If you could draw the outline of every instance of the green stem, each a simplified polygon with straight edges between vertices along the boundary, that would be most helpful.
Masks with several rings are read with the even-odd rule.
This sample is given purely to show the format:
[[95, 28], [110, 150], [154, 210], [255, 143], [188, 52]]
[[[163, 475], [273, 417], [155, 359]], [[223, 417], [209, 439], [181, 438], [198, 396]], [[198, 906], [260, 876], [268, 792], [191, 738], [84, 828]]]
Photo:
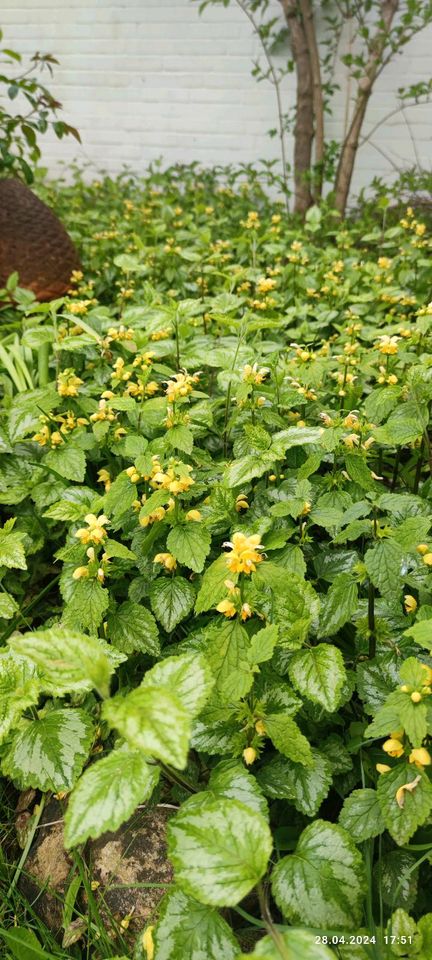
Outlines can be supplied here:
[[42, 343], [38, 349], [38, 381], [39, 387], [43, 387], [47, 385], [49, 381], [49, 351], [50, 343]]
[[368, 591], [368, 618], [369, 640], [369, 659], [373, 659], [376, 654], [376, 644], [375, 621], [375, 613], [374, 609], [375, 591], [373, 584], [369, 580]]
[[416, 468], [414, 483], [413, 488], [413, 493], [417, 494], [418, 492], [421, 476], [423, 461], [425, 442], [423, 436], [422, 440], [417, 461]]
[[262, 881], [257, 884], [257, 890], [261, 913], [265, 926], [278, 952], [283, 960], [290, 960], [290, 955], [287, 947], [284, 942], [281, 934], [275, 925], [272, 918], [269, 907], [266, 893]]
[[11, 895], [16, 886], [26, 861], [38, 826], [44, 809], [46, 799], [46, 795], [43, 794], [39, 803], [37, 812], [33, 816], [33, 822], [27, 838], [25, 846], [17, 866], [8, 891], [6, 897], [7, 900]]
[[160, 761], [160, 766], [165, 776], [173, 783], [178, 785], [187, 790], [191, 793], [195, 793], [199, 792], [199, 788], [170, 767], [161, 762]]

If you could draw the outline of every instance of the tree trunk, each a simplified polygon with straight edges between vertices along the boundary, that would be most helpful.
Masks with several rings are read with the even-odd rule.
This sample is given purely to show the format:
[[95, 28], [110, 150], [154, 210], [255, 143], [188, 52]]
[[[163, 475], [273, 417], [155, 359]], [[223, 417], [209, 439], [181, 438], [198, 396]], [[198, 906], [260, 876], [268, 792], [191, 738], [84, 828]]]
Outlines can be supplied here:
[[313, 202], [310, 182], [312, 158], [312, 147], [314, 135], [313, 104], [313, 90], [311, 66], [305, 30], [299, 15], [300, 11], [296, 0], [280, 0], [282, 5], [289, 32], [293, 56], [296, 68], [297, 87], [296, 104], [296, 118], [294, 134], [294, 169], [295, 197], [294, 212], [304, 215]]
[[381, 17], [383, 25], [371, 39], [369, 45], [369, 59], [366, 65], [363, 77], [359, 80], [354, 111], [348, 131], [343, 143], [335, 180], [335, 207], [343, 217], [345, 213], [358, 149], [360, 135], [368, 104], [379, 70], [383, 54], [394, 17], [399, 5], [399, 0], [381, 0]]
[[312, 6], [310, 0], [300, 0], [300, 7], [308, 49], [313, 87], [313, 107], [315, 123], [315, 160], [316, 170], [314, 180], [314, 197], [315, 201], [319, 200], [322, 194], [324, 151], [324, 104], [319, 51]]

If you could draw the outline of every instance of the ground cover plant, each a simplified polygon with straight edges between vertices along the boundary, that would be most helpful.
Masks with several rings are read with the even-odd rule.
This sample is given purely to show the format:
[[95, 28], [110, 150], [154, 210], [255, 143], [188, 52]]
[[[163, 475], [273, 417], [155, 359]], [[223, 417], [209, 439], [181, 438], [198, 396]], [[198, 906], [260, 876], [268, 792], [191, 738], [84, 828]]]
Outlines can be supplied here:
[[[432, 916], [426, 893], [431, 880], [432, 580], [430, 402], [432, 398], [430, 347], [432, 280], [427, 224], [411, 207], [395, 214], [382, 197], [377, 210], [350, 222], [312, 207], [301, 227], [266, 193], [254, 171], [203, 171], [195, 165], [163, 171], [156, 165], [142, 181], [127, 174], [87, 184], [77, 172], [72, 186], [38, 184], [41, 197], [54, 205], [80, 249], [83, 265], [70, 296], [41, 306], [11, 278], [4, 292], [0, 352], [2, 403], [0, 473], [0, 634], [2, 821], [4, 829], [2, 935], [6, 957], [128, 957], [162, 960], [239, 960], [244, 956], [297, 960], [430, 958], [432, 954]], [[134, 931], [133, 916], [102, 922], [82, 853], [87, 840], [119, 827], [140, 805], [172, 804], [167, 843], [175, 878], [145, 929]], [[26, 903], [18, 888], [44, 805], [52, 794], [63, 804], [65, 841], [75, 863], [65, 901], [63, 947], [37, 919], [37, 904]], [[16, 791], [36, 790], [15, 861], [12, 857]], [[79, 905], [81, 887], [87, 894], [85, 917]]]

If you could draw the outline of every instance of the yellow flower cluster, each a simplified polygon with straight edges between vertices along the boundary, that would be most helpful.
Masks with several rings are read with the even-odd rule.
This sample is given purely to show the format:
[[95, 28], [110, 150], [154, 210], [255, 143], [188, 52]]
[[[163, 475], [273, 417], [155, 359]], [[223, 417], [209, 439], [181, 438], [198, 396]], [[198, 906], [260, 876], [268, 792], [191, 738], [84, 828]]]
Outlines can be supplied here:
[[83, 380], [76, 376], [73, 368], [67, 368], [58, 375], [57, 382], [57, 392], [62, 397], [76, 397], [79, 391], [79, 387], [83, 384]]
[[264, 548], [260, 543], [260, 539], [259, 535], [255, 534], [248, 537], [243, 532], [235, 532], [233, 536], [232, 540], [222, 544], [230, 549], [226, 556], [226, 563], [229, 570], [234, 573], [245, 573], [248, 575], [255, 571], [257, 565], [263, 561], [262, 555], [257, 551]]
[[269, 372], [269, 368], [263, 368], [259, 369], [257, 362], [252, 365], [248, 364], [245, 365], [242, 372], [242, 378], [244, 382], [250, 383], [256, 385], [260, 385], [264, 380]]
[[153, 563], [157, 563], [162, 565], [167, 570], [171, 572], [177, 567], [177, 562], [174, 556], [168, 552], [163, 553], [158, 553], [154, 558]]
[[97, 516], [94, 514], [88, 514], [83, 518], [88, 527], [82, 528], [75, 532], [75, 537], [79, 539], [82, 544], [92, 543], [99, 544], [108, 536], [105, 527], [109, 522], [108, 518], [103, 514]]
[[106, 569], [110, 562], [106, 553], [103, 553], [100, 562], [97, 559], [94, 547], [89, 547], [86, 552], [89, 561], [87, 566], [81, 566], [76, 568], [73, 573], [72, 576], [74, 580], [78, 580], [87, 578], [91, 576], [95, 577], [100, 583], [103, 583], [105, 579]]
[[164, 328], [151, 334], [150, 339], [153, 341], [158, 341], [163, 340], [169, 338], [171, 331], [169, 328]]
[[132, 328], [127, 328], [123, 325], [120, 325], [118, 328], [114, 327], [110, 327], [107, 332], [107, 335], [105, 339], [105, 342], [109, 343], [113, 341], [117, 342], [120, 341], [130, 341], [134, 339], [134, 332]]
[[378, 341], [375, 345], [375, 349], [378, 349], [381, 354], [388, 355], [394, 355], [398, 353], [398, 343], [400, 339], [398, 336], [381, 335], [378, 339]]
[[116, 415], [112, 409], [107, 403], [106, 399], [104, 397], [100, 399], [98, 406], [98, 411], [90, 416], [90, 420], [93, 422], [96, 422], [108, 420], [110, 422], [116, 421]]
[[166, 391], [165, 392], [169, 403], [174, 403], [178, 400], [187, 397], [192, 392], [194, 384], [199, 383], [199, 376], [195, 375], [193, 376], [182, 372], [173, 376], [167, 383]]
[[103, 483], [105, 487], [105, 491], [108, 492], [111, 486], [111, 477], [109, 471], [102, 467], [97, 474], [98, 482]]
[[93, 305], [98, 302], [89, 298], [85, 300], [77, 300], [67, 305], [67, 310], [71, 313], [75, 315], [83, 315], [87, 313], [89, 306]]
[[261, 294], [266, 293], [276, 287], [276, 281], [269, 277], [263, 277], [258, 280], [257, 285], [257, 292]]
[[259, 214], [255, 211], [250, 211], [247, 216], [246, 221], [241, 221], [241, 225], [245, 227], [245, 229], [252, 230], [256, 230], [260, 228], [260, 223]]
[[219, 603], [216, 607], [216, 611], [223, 613], [226, 618], [231, 618], [239, 613], [242, 620], [244, 621], [252, 616], [252, 611], [250, 606], [247, 602], [241, 603], [240, 596], [240, 590], [231, 580], [227, 579], [224, 583], [228, 591], [229, 596], [221, 601]]
[[429, 545], [421, 543], [417, 545], [416, 549], [418, 553], [422, 556], [423, 562], [426, 566], [432, 566], [432, 551]]

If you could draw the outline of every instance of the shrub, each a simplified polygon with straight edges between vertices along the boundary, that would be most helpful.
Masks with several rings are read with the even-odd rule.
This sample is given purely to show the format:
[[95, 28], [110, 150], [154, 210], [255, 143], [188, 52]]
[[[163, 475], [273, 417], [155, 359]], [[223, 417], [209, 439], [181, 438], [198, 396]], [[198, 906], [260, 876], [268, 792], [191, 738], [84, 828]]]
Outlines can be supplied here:
[[[432, 787], [430, 753], [432, 670], [430, 380], [430, 243], [425, 226], [409, 208], [391, 228], [363, 221], [347, 225], [312, 208], [301, 231], [256, 183], [236, 184], [233, 172], [202, 172], [195, 166], [162, 172], [157, 166], [140, 182], [129, 175], [88, 184], [79, 178], [59, 193], [59, 209], [82, 248], [85, 274], [76, 274], [74, 295], [41, 307], [24, 297], [4, 313], [21, 333], [6, 336], [0, 357], [4, 392], [0, 492], [4, 524], [0, 533], [3, 709], [1, 758], [3, 774], [19, 788], [68, 796], [64, 838], [69, 849], [120, 825], [140, 803], [164, 800], [180, 806], [169, 827], [169, 852], [176, 875], [158, 916], [140, 940], [149, 958], [240, 958], [239, 925], [262, 930], [254, 956], [324, 960], [337, 954], [343, 958], [403, 955], [430, 956], [431, 918], [421, 892], [430, 880]], [[48, 383], [38, 381], [37, 354], [49, 345]]]

